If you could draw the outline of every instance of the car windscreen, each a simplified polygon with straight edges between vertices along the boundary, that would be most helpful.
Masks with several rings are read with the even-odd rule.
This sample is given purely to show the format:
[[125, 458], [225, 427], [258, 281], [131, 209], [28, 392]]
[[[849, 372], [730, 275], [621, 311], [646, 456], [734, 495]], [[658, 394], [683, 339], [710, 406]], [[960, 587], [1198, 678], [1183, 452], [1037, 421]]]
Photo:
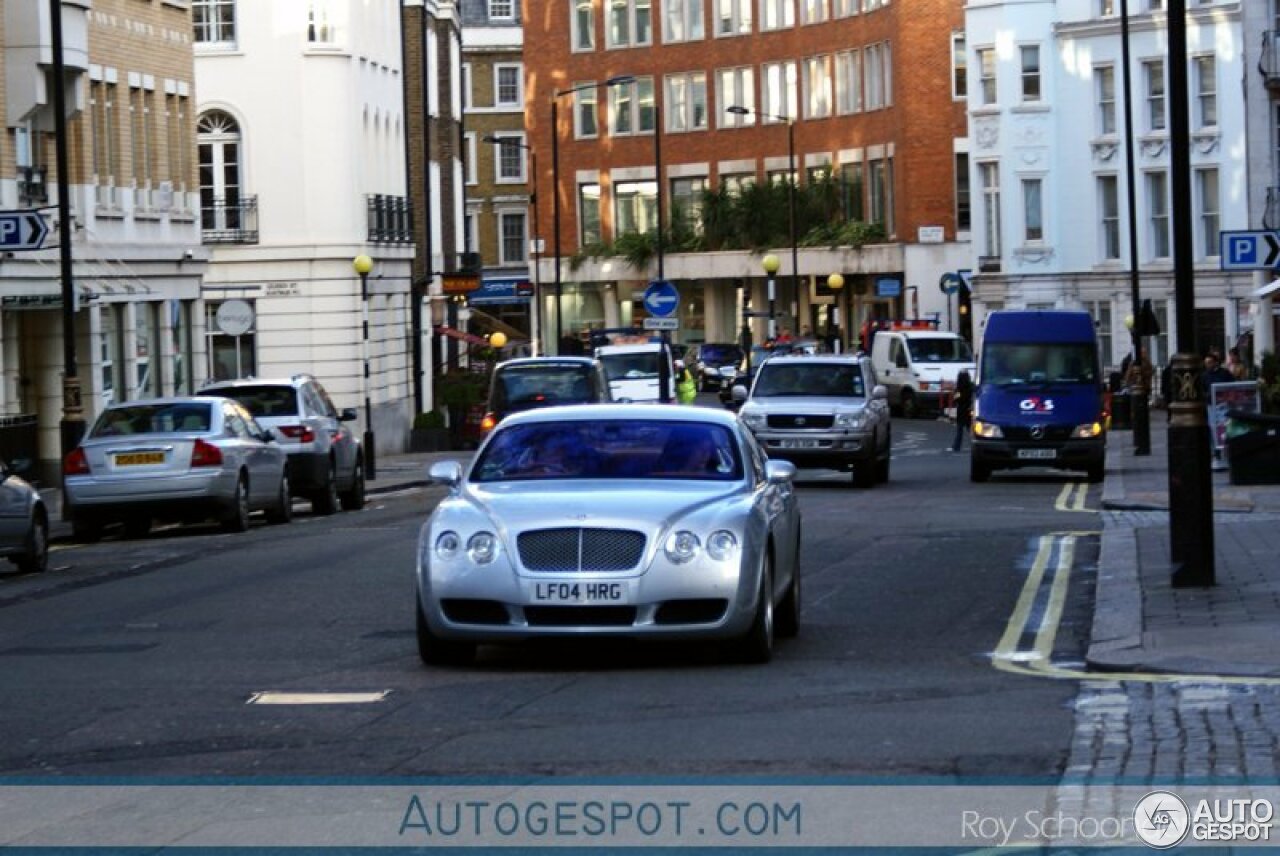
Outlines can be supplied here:
[[980, 379], [983, 384], [1012, 385], [1054, 383], [1071, 383], [1094, 384], [1098, 383], [1096, 351], [1093, 343], [987, 343], [983, 349]]
[[947, 363], [958, 362], [969, 363], [973, 361], [973, 355], [968, 343], [961, 339], [941, 338], [907, 338], [907, 345], [913, 361], [919, 363]]
[[865, 397], [865, 385], [859, 366], [855, 364], [815, 363], [803, 364], [790, 363], [785, 359], [768, 361], [762, 366], [752, 393], [752, 397], [797, 396], [840, 397]]
[[212, 417], [210, 404], [201, 402], [181, 402], [162, 404], [143, 404], [112, 408], [103, 412], [95, 423], [89, 437], [106, 437], [161, 433], [207, 433], [210, 429]]
[[659, 372], [659, 352], [655, 350], [609, 354], [599, 356], [609, 380], [657, 379]]
[[292, 386], [276, 385], [261, 385], [257, 386], [240, 386], [208, 390], [209, 393], [236, 400], [248, 410], [256, 418], [294, 416], [299, 414], [297, 393]]
[[741, 348], [735, 345], [706, 344], [699, 347], [699, 358], [704, 364], [717, 366], [737, 364], [741, 362], [743, 356]]
[[591, 380], [591, 368], [583, 364], [560, 364], [524, 365], [504, 367], [495, 373], [490, 402], [490, 408], [502, 413], [560, 404], [594, 402]]
[[737, 481], [743, 479], [743, 463], [732, 431], [725, 426], [698, 422], [635, 419], [570, 420], [498, 427], [471, 470], [470, 481], [481, 483], [569, 479]]

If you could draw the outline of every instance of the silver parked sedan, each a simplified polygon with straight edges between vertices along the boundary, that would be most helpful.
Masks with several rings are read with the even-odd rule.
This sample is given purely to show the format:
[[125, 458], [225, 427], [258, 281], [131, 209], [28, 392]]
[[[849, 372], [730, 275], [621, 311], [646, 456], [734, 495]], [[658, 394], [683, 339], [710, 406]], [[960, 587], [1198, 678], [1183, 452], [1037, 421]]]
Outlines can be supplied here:
[[76, 537], [87, 540], [97, 539], [106, 523], [123, 522], [129, 535], [145, 535], [154, 519], [188, 521], [217, 518], [228, 531], [245, 531], [251, 511], [265, 509], [269, 522], [289, 522], [292, 512], [285, 452], [239, 403], [222, 397], [200, 396], [133, 401], [104, 409], [81, 444], [66, 456], [63, 466], [65, 499]]
[[602, 636], [729, 640], [744, 661], [765, 662], [772, 654], [774, 635], [795, 635], [800, 623], [800, 516], [789, 463], [770, 460], [732, 414], [703, 408], [609, 404], [557, 407], [512, 415], [497, 426], [465, 472], [457, 461], [434, 464], [431, 476], [453, 487], [421, 529], [417, 561], [417, 630], [420, 656], [427, 664], [469, 662], [478, 643], [516, 642], [537, 636]]
[[46, 571], [48, 560], [49, 521], [47, 510], [37, 490], [14, 472], [5, 461], [0, 460], [0, 556], [7, 556], [22, 572], [37, 573]]

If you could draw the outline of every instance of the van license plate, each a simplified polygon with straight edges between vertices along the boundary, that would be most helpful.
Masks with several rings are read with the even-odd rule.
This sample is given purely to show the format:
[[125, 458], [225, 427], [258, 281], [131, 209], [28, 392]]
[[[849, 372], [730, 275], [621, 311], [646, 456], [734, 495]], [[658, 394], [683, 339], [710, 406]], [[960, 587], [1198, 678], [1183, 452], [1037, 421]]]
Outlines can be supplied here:
[[1025, 460], [1052, 460], [1056, 458], [1057, 451], [1053, 449], [1019, 449], [1017, 452], [1017, 458]]

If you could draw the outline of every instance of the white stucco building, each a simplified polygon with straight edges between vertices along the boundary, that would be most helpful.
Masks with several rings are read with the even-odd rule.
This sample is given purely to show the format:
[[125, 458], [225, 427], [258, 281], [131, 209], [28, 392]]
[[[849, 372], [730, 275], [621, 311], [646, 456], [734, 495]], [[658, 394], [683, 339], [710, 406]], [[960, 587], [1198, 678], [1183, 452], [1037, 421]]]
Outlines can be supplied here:
[[[1015, 2], [974, 1], [966, 7], [973, 218], [975, 311], [979, 325], [985, 312], [998, 308], [1084, 308], [1092, 313], [1098, 325], [1106, 364], [1117, 367], [1131, 346], [1124, 319], [1131, 313], [1128, 183], [1120, 7], [1119, 0], [1026, 0]], [[1246, 54], [1240, 2], [1194, 0], [1187, 5], [1188, 79], [1190, 105], [1197, 348], [1229, 348], [1247, 327], [1253, 275], [1220, 271], [1219, 232], [1250, 227], [1245, 103], [1238, 95], [1245, 76], [1258, 76]], [[1137, 245], [1141, 299], [1151, 299], [1163, 333], [1150, 341], [1151, 357], [1158, 366], [1170, 358], [1174, 312], [1168, 86], [1167, 20], [1162, 0], [1129, 0]]]
[[[1249, 229], [1280, 229], [1280, 0], [1260, 0], [1242, 4], [1243, 30], [1253, 35], [1245, 44], [1245, 91], [1249, 184]], [[1254, 301], [1248, 306], [1255, 333], [1255, 360], [1265, 351], [1275, 351], [1280, 318], [1276, 318], [1275, 291], [1269, 287], [1277, 278], [1276, 272], [1260, 270], [1254, 274]], [[1263, 319], [1270, 319], [1270, 323], [1260, 323]]]
[[[205, 377], [276, 376], [308, 371], [320, 378], [338, 407], [358, 407], [365, 428], [361, 282], [351, 263], [362, 252], [375, 261], [368, 279], [370, 395], [379, 453], [403, 450], [412, 416], [411, 267], [414, 252], [407, 185], [401, 3], [391, 0], [194, 0], [197, 131], [203, 239], [211, 257], [204, 283], [208, 360]], [[238, 336], [228, 335], [217, 323], [217, 310], [230, 299], [243, 301], [252, 309], [253, 327]]]

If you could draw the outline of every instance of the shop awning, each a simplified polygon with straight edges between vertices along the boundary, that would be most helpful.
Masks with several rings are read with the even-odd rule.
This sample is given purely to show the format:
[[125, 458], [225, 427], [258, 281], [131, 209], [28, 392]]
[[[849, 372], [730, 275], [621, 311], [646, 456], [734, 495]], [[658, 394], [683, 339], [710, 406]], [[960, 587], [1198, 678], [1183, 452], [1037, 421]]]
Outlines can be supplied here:
[[471, 323], [486, 333], [502, 332], [511, 342], [528, 340], [528, 334], [498, 318], [472, 306], [470, 310]]
[[516, 305], [527, 304], [530, 299], [530, 295], [519, 293], [530, 288], [527, 278], [520, 278], [503, 277], [482, 280], [480, 288], [467, 294], [467, 302], [469, 306], [486, 305]]

